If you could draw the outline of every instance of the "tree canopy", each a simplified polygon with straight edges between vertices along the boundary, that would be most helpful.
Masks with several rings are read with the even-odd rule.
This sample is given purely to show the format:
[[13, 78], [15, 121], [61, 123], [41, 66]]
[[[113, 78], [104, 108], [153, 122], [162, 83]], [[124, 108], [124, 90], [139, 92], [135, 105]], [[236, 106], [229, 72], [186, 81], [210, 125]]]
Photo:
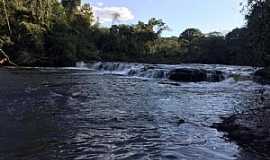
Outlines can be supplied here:
[[[242, 28], [237, 28], [225, 35], [219, 32], [203, 33], [198, 28], [189, 28], [185, 30], [177, 37], [162, 37], [162, 32], [169, 28], [164, 21], [156, 18], [151, 18], [147, 23], [140, 21], [136, 24], [129, 25], [125, 24], [113, 25], [110, 27], [102, 27], [96, 20], [92, 8], [89, 4], [80, 5], [80, 1], [72, 1], [68, 0], [61, 3], [56, 0], [0, 0], [0, 46], [17, 64], [34, 66], [69, 66], [73, 65], [78, 61], [129, 61], [155, 63], [214, 63], [261, 66], [270, 64], [270, 50], [268, 46], [270, 39], [270, 34], [269, 30], [270, 22], [270, 0], [248, 0], [246, 10], [246, 14], [247, 25]], [[115, 15], [116, 20], [119, 15]]]

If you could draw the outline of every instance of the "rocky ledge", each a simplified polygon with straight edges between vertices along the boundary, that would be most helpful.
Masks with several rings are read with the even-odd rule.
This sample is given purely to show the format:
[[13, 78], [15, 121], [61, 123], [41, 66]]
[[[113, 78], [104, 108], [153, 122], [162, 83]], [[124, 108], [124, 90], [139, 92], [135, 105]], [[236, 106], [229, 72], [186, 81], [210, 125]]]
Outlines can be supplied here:
[[224, 74], [220, 71], [210, 71], [202, 69], [201, 69], [182, 68], [179, 69], [175, 69], [169, 72], [168, 77], [170, 80], [184, 82], [199, 82], [203, 81], [216, 82], [221, 81], [225, 79]]

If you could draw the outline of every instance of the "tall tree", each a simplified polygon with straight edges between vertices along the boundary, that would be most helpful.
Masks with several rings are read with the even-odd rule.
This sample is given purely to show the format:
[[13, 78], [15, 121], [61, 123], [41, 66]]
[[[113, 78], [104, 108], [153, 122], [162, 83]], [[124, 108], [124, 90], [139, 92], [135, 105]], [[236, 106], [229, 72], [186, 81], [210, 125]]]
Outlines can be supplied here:
[[37, 23], [43, 24], [45, 25], [49, 25], [50, 19], [53, 13], [53, 6], [58, 2], [55, 0], [32, 0], [28, 1], [28, 3], [29, 6], [31, 11], [32, 11], [32, 15], [33, 15]]
[[255, 57], [258, 61], [263, 61], [265, 65], [269, 66], [270, 64], [270, 50], [269, 46], [270, 42], [270, 0], [248, 0], [247, 14], [246, 16], [247, 22], [247, 26], [250, 34], [251, 42], [254, 47], [255, 52], [257, 53]]
[[186, 40], [190, 42], [195, 39], [196, 39], [204, 37], [204, 35], [199, 29], [193, 28], [189, 28], [187, 29], [183, 32], [180, 34], [179, 39]]
[[65, 9], [68, 14], [72, 14], [78, 10], [78, 9], [81, 5], [81, 0], [61, 0], [61, 2]]

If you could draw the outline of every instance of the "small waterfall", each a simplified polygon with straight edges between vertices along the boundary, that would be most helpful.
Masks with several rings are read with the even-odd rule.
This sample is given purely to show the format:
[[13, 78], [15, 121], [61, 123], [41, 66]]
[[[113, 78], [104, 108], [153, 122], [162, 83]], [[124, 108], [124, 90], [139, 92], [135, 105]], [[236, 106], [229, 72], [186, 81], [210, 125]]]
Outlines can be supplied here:
[[189, 64], [173, 65], [164, 65], [160, 64], [156, 65], [152, 64], [127, 63], [109, 62], [99, 62], [90, 64], [82, 62], [75, 63], [77, 68], [83, 69], [87, 68], [88, 69], [93, 70], [101, 74], [111, 74], [127, 76], [146, 78], [157, 79], [165, 79], [177, 81], [190, 82], [208, 81], [209, 82], [217, 82], [237, 76], [238, 77], [251, 77], [242, 79], [252, 80], [253, 75], [256, 70], [251, 67], [236, 66], [214, 65]]
[[158, 69], [150, 69], [152, 70], [148, 70], [144, 72], [139, 73], [135, 76], [141, 77], [150, 78], [160, 79], [164, 79], [168, 77], [167, 76], [168, 72], [166, 70]]
[[130, 63], [123, 63], [107, 62], [101, 63], [103, 62], [99, 62], [92, 65], [91, 68], [101, 73], [108, 74], [113, 74], [129, 76], [137, 77], [150, 78], [154, 78], [159, 79], [166, 78], [167, 72], [167, 71], [163, 69], [159, 69], [151, 66], [151, 65], [142, 64]]
[[87, 64], [82, 61], [81, 62], [77, 62], [76, 65], [76, 67], [82, 69], [87, 68]]
[[206, 71], [206, 77], [207, 81], [213, 82], [217, 82], [222, 81], [226, 79], [225, 73], [224, 73], [220, 71]]

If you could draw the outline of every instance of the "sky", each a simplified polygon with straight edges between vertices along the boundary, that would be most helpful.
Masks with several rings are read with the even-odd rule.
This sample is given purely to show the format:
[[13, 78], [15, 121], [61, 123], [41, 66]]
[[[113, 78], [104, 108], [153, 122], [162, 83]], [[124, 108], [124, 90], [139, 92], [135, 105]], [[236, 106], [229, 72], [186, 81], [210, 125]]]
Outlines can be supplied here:
[[[240, 2], [244, 0], [82, 0], [83, 3], [90, 3], [94, 10], [95, 14], [99, 19], [102, 25], [108, 26], [113, 23], [136, 24], [139, 20], [146, 22], [152, 17], [156, 18], [161, 19], [169, 26], [170, 30], [165, 32], [162, 36], [177, 36], [187, 28], [199, 28], [203, 33], [207, 33], [215, 31], [225, 33], [237, 27], [241, 27], [245, 24], [244, 17], [243, 13], [241, 13], [241, 9]], [[113, 16], [111, 16], [116, 14], [120, 15], [119, 16], [119, 21], [115, 22], [112, 22]]]

